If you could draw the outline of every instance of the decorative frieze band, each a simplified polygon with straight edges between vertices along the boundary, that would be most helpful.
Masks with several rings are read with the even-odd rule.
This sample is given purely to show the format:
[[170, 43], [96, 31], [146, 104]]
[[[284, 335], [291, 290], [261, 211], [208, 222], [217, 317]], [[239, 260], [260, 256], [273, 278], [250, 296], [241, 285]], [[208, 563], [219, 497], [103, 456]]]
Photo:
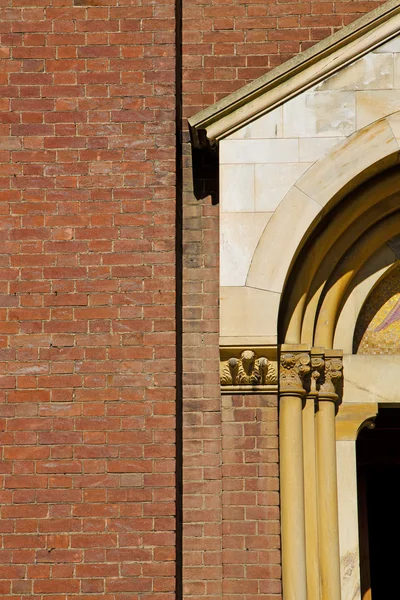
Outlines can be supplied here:
[[278, 367], [276, 357], [276, 347], [262, 347], [244, 348], [226, 347], [220, 349], [220, 380], [222, 393], [276, 393], [278, 381]]
[[312, 348], [308, 349], [298, 346], [291, 349], [290, 346], [282, 346], [280, 357], [280, 376], [279, 380], [281, 393], [312, 394], [332, 400], [336, 401], [341, 394], [342, 373], [343, 367], [342, 352], [334, 350], [326, 350], [319, 348]]
[[335, 401], [341, 396], [341, 386], [343, 365], [340, 351], [312, 348], [305, 346], [295, 346], [283, 345], [281, 349], [278, 369], [277, 348], [273, 346], [254, 346], [250, 348], [236, 347], [220, 347], [220, 376], [221, 392], [225, 394], [240, 393], [267, 393], [276, 394], [278, 390], [278, 370], [279, 372], [279, 389], [281, 393], [294, 392], [302, 395], [311, 394]]

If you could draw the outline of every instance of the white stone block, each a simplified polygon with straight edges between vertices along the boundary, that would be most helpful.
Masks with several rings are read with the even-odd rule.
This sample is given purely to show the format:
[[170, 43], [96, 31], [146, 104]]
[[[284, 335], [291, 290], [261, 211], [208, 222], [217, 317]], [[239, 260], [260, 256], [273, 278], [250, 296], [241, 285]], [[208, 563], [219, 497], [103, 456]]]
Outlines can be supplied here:
[[284, 106], [284, 137], [336, 137], [347, 136], [355, 131], [355, 92], [349, 91], [329, 91], [317, 92], [310, 90], [289, 101]]
[[[323, 207], [338, 193], [347, 187], [348, 192], [351, 180], [360, 181], [360, 174], [370, 169], [370, 176], [374, 170], [374, 164], [385, 162], [387, 167], [392, 166], [396, 162], [399, 150], [398, 144], [394, 137], [393, 133], [386, 120], [382, 120], [359, 132], [353, 137], [335, 146], [326, 158], [316, 163], [301, 177], [296, 186]], [[372, 94], [380, 92], [356, 92], [362, 94]], [[355, 152], [355, 146], [361, 150]]]
[[227, 165], [225, 164], [220, 166], [220, 208], [222, 212], [253, 212], [255, 208], [254, 193], [254, 166], [250, 164], [245, 164]]
[[330, 151], [335, 145], [344, 139], [343, 137], [336, 137], [320, 138], [314, 137], [316, 138], [299, 138], [299, 158], [300, 162], [315, 162]]
[[308, 169], [311, 163], [301, 163], [271, 164], [255, 164], [255, 211], [274, 211], [286, 194], [304, 172]]
[[297, 188], [293, 187], [278, 207], [267, 225], [254, 254], [247, 279], [247, 285], [260, 289], [282, 292], [284, 282], [294, 255], [306, 231], [320, 210], [320, 206], [308, 196]]
[[265, 115], [248, 124], [226, 138], [229, 139], [265, 139], [282, 137], [282, 119], [283, 111], [282, 107], [278, 107]]
[[400, 355], [358, 355], [344, 355], [344, 363], [343, 367], [344, 379], [344, 391], [343, 402], [365, 402], [389, 403], [396, 404], [400, 403], [400, 390], [397, 381], [400, 364]]
[[264, 343], [276, 343], [277, 339], [277, 322], [280, 300], [280, 294], [263, 290], [246, 287], [220, 287], [220, 334], [221, 338], [253, 338], [253, 340], [260, 339]]
[[222, 140], [220, 143], [220, 164], [232, 164], [271, 163], [294, 162], [298, 162], [298, 143], [297, 139], [268, 139], [264, 140]]
[[243, 286], [245, 283], [250, 263], [261, 235], [265, 227], [271, 216], [271, 213], [222, 213], [220, 221], [220, 245], [221, 249], [220, 262], [220, 282], [222, 286]]
[[379, 119], [399, 110], [400, 110], [400, 94], [399, 90], [378, 90], [374, 91], [360, 91], [356, 92], [357, 130]]
[[317, 91], [332, 90], [362, 90], [389, 89], [393, 89], [393, 76], [394, 70], [393, 59], [393, 55], [389, 53], [379, 54], [369, 53], [363, 57], [316, 86]]
[[394, 87], [397, 91], [398, 90], [400, 89], [400, 54], [395, 54], [394, 57]]

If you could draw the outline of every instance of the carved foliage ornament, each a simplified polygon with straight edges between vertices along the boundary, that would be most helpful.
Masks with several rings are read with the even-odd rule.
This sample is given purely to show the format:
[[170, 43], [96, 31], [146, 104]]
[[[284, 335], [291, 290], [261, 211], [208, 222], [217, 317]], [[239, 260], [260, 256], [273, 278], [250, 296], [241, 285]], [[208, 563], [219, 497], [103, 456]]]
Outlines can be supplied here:
[[280, 386], [282, 391], [287, 390], [297, 390], [301, 393], [305, 386], [305, 381], [309, 374], [311, 369], [310, 366], [311, 359], [308, 353], [303, 352], [301, 353], [285, 353], [281, 354], [280, 363]]
[[224, 366], [221, 375], [221, 385], [269, 385], [277, 383], [277, 379], [276, 370], [273, 364], [265, 357], [258, 357], [254, 351], [250, 350], [246, 350], [241, 353], [240, 358], [233, 357], [228, 360]]
[[319, 381], [323, 375], [323, 371], [325, 363], [323, 356], [311, 356], [311, 371], [310, 392], [317, 392], [317, 386], [319, 383]]
[[342, 377], [342, 372], [343, 366], [342, 359], [338, 357], [332, 358], [325, 358], [325, 368], [324, 375], [325, 379], [320, 388], [320, 392], [327, 392], [331, 394], [336, 394], [337, 392], [338, 384]]

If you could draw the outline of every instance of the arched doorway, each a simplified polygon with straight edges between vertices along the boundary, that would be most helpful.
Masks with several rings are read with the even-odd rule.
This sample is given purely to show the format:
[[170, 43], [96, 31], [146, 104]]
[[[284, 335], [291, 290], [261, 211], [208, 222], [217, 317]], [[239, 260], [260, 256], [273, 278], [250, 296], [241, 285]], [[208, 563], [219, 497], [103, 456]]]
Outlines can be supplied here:
[[[361, 593], [362, 600], [382, 600], [392, 595], [398, 584], [397, 566], [398, 562], [397, 546], [400, 535], [400, 517], [398, 509], [400, 489], [400, 406], [382, 401], [379, 405], [379, 411], [371, 427], [367, 427], [360, 431], [356, 442], [359, 522]], [[395, 357], [400, 354], [400, 266], [397, 261], [377, 282], [366, 299], [359, 314], [354, 332], [353, 353], [371, 357], [378, 356]], [[391, 246], [396, 250], [398, 243], [398, 238], [390, 241]], [[385, 369], [382, 369], [381, 377], [385, 377]]]
[[[281, 364], [281, 469], [291, 473], [286, 482], [282, 475], [282, 541], [284, 549], [290, 528], [285, 529], [285, 517], [290, 521], [296, 494], [304, 497], [304, 548], [307, 595], [349, 600], [361, 598], [360, 584], [355, 440], [364, 423], [377, 413], [380, 397], [387, 395], [382, 389], [382, 377], [390, 380], [387, 357], [397, 348], [397, 299], [388, 292], [399, 282], [398, 257], [398, 235], [400, 231], [400, 179], [398, 169], [394, 168], [374, 177], [347, 195], [337, 204], [332, 202], [311, 233], [306, 237], [287, 278], [282, 300], [279, 324], [282, 345]], [[300, 375], [297, 394], [292, 381], [289, 391], [285, 380], [287, 354], [299, 355], [303, 352], [309, 356], [310, 381]], [[292, 445], [286, 444], [296, 433], [303, 452], [303, 479], [295, 493], [292, 473], [295, 458]], [[388, 293], [386, 313], [371, 324], [372, 332], [363, 323], [372, 311], [366, 298], [373, 297], [381, 306]], [[338, 385], [342, 365], [341, 352], [333, 349], [338, 347], [343, 352], [344, 386]], [[380, 375], [371, 386], [373, 369], [382, 371]], [[378, 337], [387, 329], [391, 337], [379, 342]], [[294, 558], [283, 553], [283, 565]], [[396, 400], [390, 392], [387, 403]], [[376, 289], [381, 291], [379, 302], [377, 294]]]
[[282, 540], [283, 591], [285, 600], [309, 600], [320, 597], [335, 600], [361, 600], [360, 584], [356, 461], [356, 438], [363, 423], [377, 414], [380, 401], [400, 402], [394, 381], [400, 364], [383, 355], [354, 354], [353, 341], [357, 318], [370, 291], [400, 257], [393, 241], [400, 232], [400, 183], [399, 162], [400, 116], [396, 84], [382, 77], [383, 72], [391, 73], [394, 56], [398, 54], [399, 8], [387, 7], [387, 11], [348, 29], [343, 37], [333, 36], [327, 45], [249, 86], [209, 110], [204, 111], [191, 121], [193, 139], [197, 145], [219, 145], [221, 218], [221, 326], [220, 331], [221, 357], [228, 347], [232, 371], [249, 350], [259, 360], [279, 360], [281, 526]]
[[398, 509], [400, 490], [400, 413], [399, 406], [387, 406], [383, 404], [379, 409], [373, 428], [366, 428], [361, 431], [357, 440], [357, 466], [359, 517], [361, 594], [362, 600], [385, 600], [395, 595], [398, 588], [398, 563], [399, 559], [398, 542], [400, 535], [400, 514]]

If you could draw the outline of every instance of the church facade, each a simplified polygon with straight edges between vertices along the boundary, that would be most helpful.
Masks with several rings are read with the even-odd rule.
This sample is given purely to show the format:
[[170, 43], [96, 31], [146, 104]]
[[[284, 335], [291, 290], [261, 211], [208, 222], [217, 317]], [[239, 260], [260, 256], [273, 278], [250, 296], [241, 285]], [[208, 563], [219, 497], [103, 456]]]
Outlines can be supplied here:
[[0, 597], [15, 600], [169, 600], [173, 598], [218, 600], [377, 600], [395, 594], [397, 555], [385, 555], [400, 533], [396, 483], [400, 470], [398, 391], [400, 304], [400, 2], [210, 2], [118, 0], [5, 0], [0, 8], [0, 149], [1, 211], [0, 298], [1, 414]]
[[[193, 145], [218, 152], [220, 219], [220, 371], [223, 443], [229, 449], [226, 460], [234, 460], [246, 470], [259, 460], [257, 481], [242, 481], [242, 503], [254, 501], [268, 513], [272, 497], [247, 494], [251, 489], [272, 490], [271, 480], [262, 481], [267, 463], [273, 462], [267, 415], [278, 403], [279, 494], [283, 598], [365, 599], [387, 597], [395, 588], [395, 570], [387, 569], [380, 555], [399, 527], [386, 498], [392, 494], [383, 482], [397, 476], [398, 456], [397, 392], [392, 390], [398, 361], [399, 294], [398, 285], [398, 190], [397, 89], [398, 4], [387, 3], [296, 57], [189, 119]], [[250, 405], [259, 437], [250, 441], [240, 423]], [[230, 501], [240, 498], [223, 490], [222, 514], [232, 515]], [[246, 517], [253, 512], [245, 505], [243, 531], [249, 531], [244, 546], [254, 543]], [[259, 553], [265, 563], [256, 573], [268, 573], [272, 553]], [[244, 594], [254, 571], [247, 563], [243, 572]], [[255, 543], [265, 550], [272, 538], [266, 533], [264, 543], [256, 536]], [[236, 440], [224, 439], [224, 422]], [[387, 510], [391, 515], [383, 526], [380, 516]], [[226, 523], [229, 532], [239, 523]], [[235, 566], [224, 567], [233, 574]]]

